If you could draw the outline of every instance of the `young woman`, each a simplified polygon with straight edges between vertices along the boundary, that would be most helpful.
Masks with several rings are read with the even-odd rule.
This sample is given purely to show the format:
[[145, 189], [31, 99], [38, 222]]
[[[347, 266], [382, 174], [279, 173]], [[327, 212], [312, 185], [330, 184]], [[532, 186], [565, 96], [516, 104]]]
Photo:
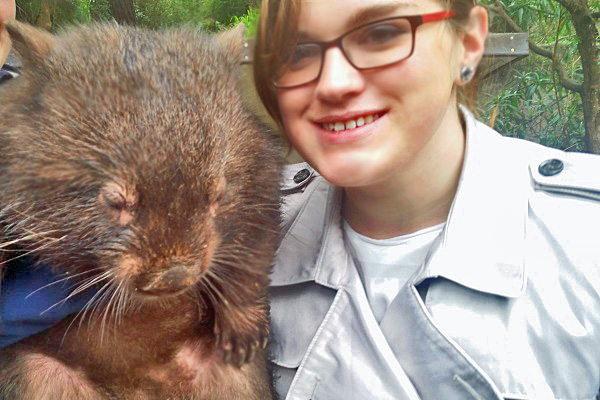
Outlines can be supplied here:
[[272, 349], [276, 389], [282, 399], [596, 399], [600, 388], [600, 161], [598, 156], [566, 153], [502, 136], [478, 122], [464, 106], [463, 93], [482, 57], [487, 28], [487, 13], [472, 0], [263, 0], [255, 63], [256, 85], [264, 104], [307, 163], [288, 167], [283, 180], [283, 234], [272, 278]]
[[284, 399], [596, 399], [600, 384], [600, 159], [596, 156], [566, 153], [503, 137], [476, 120], [457, 100], [482, 57], [487, 28], [486, 11], [472, 0], [363, 0], [289, 1], [263, 0], [255, 68], [256, 84], [263, 101], [308, 165], [291, 167], [284, 183], [284, 233], [272, 279], [272, 341], [277, 390]]

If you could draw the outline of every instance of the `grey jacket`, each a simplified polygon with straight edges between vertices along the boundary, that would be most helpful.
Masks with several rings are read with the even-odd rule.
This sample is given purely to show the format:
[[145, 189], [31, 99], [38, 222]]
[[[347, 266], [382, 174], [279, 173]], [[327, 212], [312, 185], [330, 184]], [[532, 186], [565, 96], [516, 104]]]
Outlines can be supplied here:
[[373, 316], [352, 258], [344, 242], [340, 221], [341, 190], [331, 186], [305, 163], [288, 167], [283, 185], [284, 232], [272, 278], [271, 296], [272, 332], [270, 347], [275, 363], [275, 387], [283, 400], [446, 399], [550, 399], [589, 400], [599, 398], [600, 376], [600, 157], [559, 151], [524, 141], [503, 137], [467, 114], [467, 147], [459, 186], [445, 227], [422, 266], [396, 296], [379, 325]]

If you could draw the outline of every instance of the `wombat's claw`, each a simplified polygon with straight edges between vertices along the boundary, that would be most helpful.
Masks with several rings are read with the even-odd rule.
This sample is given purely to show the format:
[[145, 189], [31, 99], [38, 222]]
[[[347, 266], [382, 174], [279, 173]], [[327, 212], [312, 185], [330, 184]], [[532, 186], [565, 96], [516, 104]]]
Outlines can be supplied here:
[[[215, 346], [223, 352], [223, 362], [234, 365], [238, 368], [251, 361], [256, 355], [258, 350], [264, 348], [267, 338], [262, 334], [258, 334], [259, 338], [258, 339], [251, 335], [242, 335], [235, 337], [226, 333], [219, 333], [222, 331], [219, 328], [215, 327]], [[239, 336], [243, 339], [238, 339]]]
[[251, 342], [250, 339], [244, 343], [244, 341], [239, 342], [233, 339], [221, 343], [220, 347], [223, 352], [223, 356], [224, 362], [234, 365], [238, 368], [252, 360], [256, 354], [259, 347], [259, 341], [255, 340]]
[[232, 355], [232, 349], [233, 347], [231, 343], [229, 342], [227, 343], [225, 343], [222, 345], [223, 357], [225, 363], [231, 363]]
[[245, 363], [250, 360], [246, 358], [247, 353], [246, 349], [243, 347], [238, 347], [233, 355], [234, 355], [234, 357], [233, 364], [237, 366], [238, 367], [240, 367]]

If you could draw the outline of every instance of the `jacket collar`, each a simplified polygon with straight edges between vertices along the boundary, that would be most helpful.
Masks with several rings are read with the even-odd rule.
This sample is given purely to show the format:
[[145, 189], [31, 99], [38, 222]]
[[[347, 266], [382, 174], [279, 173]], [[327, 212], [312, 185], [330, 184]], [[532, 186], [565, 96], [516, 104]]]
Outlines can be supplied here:
[[518, 153], [518, 148], [499, 134], [475, 119], [471, 113], [462, 108], [466, 124], [467, 139], [462, 171], [454, 201], [451, 207], [446, 225], [418, 280], [440, 276], [475, 290], [507, 297], [518, 297], [525, 291], [526, 277], [524, 267], [526, 226], [530, 185], [527, 159]]
[[[526, 158], [515, 154], [515, 148], [494, 131], [476, 120], [470, 112], [462, 108], [466, 123], [466, 148], [462, 171], [457, 190], [446, 225], [415, 280], [415, 284], [432, 277], [443, 277], [475, 290], [507, 297], [517, 297], [525, 291], [526, 279], [524, 268], [525, 233], [530, 183]], [[343, 243], [341, 225], [341, 190], [330, 185], [318, 176], [307, 189], [302, 206], [290, 228], [282, 240], [276, 259], [276, 268], [272, 275], [272, 285], [277, 286], [312, 281], [331, 287], [338, 287], [344, 283], [345, 270], [351, 261]]]
[[[300, 283], [310, 281], [316, 281], [317, 274], [325, 269], [321, 267], [325, 258], [326, 250], [335, 239], [340, 239], [335, 229], [340, 225], [341, 190], [332, 186], [321, 177], [317, 176], [312, 183], [307, 186], [300, 209], [283, 238], [277, 252], [275, 260], [275, 268], [271, 275], [271, 286], [279, 286]], [[337, 287], [336, 280], [333, 276], [328, 279], [320, 280], [320, 283], [330, 286]]]

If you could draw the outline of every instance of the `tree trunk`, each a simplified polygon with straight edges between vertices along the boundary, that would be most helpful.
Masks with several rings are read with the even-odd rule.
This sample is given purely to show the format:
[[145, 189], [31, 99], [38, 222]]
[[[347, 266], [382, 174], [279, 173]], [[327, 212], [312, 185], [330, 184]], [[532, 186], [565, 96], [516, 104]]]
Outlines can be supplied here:
[[46, 30], [50, 30], [52, 26], [51, 9], [50, 0], [42, 0], [41, 5], [40, 13], [36, 21], [35, 25]]
[[588, 146], [588, 150], [596, 154], [600, 154], [600, 62], [599, 55], [600, 51], [598, 41], [598, 32], [589, 10], [587, 10], [587, 15], [582, 15], [573, 18], [576, 31], [580, 39], [579, 49], [582, 59], [583, 73], [584, 77], [582, 98], [586, 131], [586, 138]]
[[133, 0], [110, 0], [110, 4], [112, 16], [118, 23], [128, 25], [135, 25], [136, 23], [135, 12], [133, 4]]
[[600, 48], [598, 41], [599, 34], [596, 27], [595, 22], [588, 4], [586, 0], [556, 0], [569, 11], [579, 40], [578, 48], [581, 58], [583, 73], [583, 93], [581, 93], [584, 115], [584, 121], [586, 133], [585, 137], [587, 150], [596, 154], [600, 154]]

